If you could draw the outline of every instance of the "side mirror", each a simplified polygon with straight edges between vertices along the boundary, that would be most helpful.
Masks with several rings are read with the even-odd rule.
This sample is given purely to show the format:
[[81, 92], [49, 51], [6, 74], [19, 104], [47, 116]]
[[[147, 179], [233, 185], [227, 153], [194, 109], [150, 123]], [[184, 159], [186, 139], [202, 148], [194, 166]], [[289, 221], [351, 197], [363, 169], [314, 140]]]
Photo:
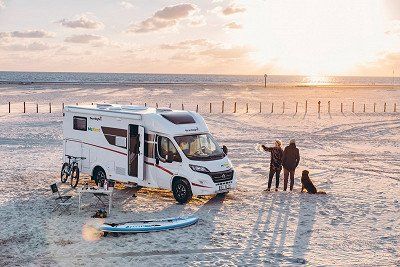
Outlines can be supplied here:
[[228, 153], [228, 149], [224, 144], [222, 148], [222, 149], [225, 155], [229, 154]]

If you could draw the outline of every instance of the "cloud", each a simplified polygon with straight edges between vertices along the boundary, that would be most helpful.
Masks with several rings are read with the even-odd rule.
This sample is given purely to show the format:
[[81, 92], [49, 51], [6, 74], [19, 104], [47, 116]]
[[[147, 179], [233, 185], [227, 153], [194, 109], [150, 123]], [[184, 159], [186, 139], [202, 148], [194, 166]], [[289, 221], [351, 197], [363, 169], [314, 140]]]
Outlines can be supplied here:
[[90, 19], [84, 15], [82, 15], [74, 20], [62, 19], [61, 20], [57, 22], [60, 23], [63, 27], [74, 28], [93, 29], [95, 29], [103, 28], [104, 24], [101, 22]]
[[52, 48], [51, 46], [45, 43], [39, 42], [32, 42], [34, 43], [24, 44], [13, 44], [5, 46], [1, 46], [1, 47], [3, 50], [14, 51], [41, 51], [48, 50]]
[[108, 39], [103, 36], [90, 34], [80, 34], [78, 35], [73, 35], [65, 38], [64, 41], [68, 43], [87, 44], [92, 43], [90, 44], [100, 45], [104, 45]]
[[161, 47], [159, 48], [168, 50], [183, 49], [190, 49], [194, 47], [199, 47], [210, 46], [211, 44], [208, 40], [204, 39], [197, 39], [193, 40], [188, 40], [172, 44], [163, 44], [159, 46]]
[[222, 8], [222, 13], [227, 16], [228, 15], [236, 14], [237, 13], [241, 13], [246, 11], [246, 8], [234, 5], [231, 5], [227, 7], [223, 9]]
[[169, 6], [157, 11], [149, 18], [137, 24], [133, 24], [128, 28], [128, 32], [140, 33], [144, 33], [156, 31], [176, 25], [180, 20], [187, 18], [195, 11], [197, 10], [197, 6], [190, 4], [180, 4], [173, 6]]
[[209, 49], [204, 50], [199, 52], [199, 55], [207, 56], [215, 58], [224, 59], [236, 59], [244, 57], [246, 57], [251, 50], [245, 47], [239, 46], [241, 47], [234, 47], [228, 48], [220, 47], [216, 47]]
[[122, 1], [118, 3], [120, 4], [119, 5], [125, 8], [126, 9], [131, 9], [135, 6], [130, 2], [126, 1]]
[[28, 30], [24, 31], [20, 31], [4, 32], [0, 32], [0, 37], [6, 37], [25, 38], [49, 38], [54, 37], [54, 34], [53, 33], [42, 30]]
[[242, 27], [243, 26], [235, 22], [231, 22], [227, 24], [226, 23], [224, 27], [226, 28], [233, 29], [241, 29]]

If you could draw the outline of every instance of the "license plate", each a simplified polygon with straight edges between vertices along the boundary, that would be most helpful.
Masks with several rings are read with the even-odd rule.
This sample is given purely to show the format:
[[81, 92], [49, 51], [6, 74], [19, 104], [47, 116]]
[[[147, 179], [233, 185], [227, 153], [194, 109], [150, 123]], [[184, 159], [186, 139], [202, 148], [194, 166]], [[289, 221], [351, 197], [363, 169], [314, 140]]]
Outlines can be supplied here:
[[219, 185], [219, 190], [217, 191], [221, 192], [224, 191], [228, 191], [231, 187], [231, 185], [229, 184], [222, 184], [224, 185]]

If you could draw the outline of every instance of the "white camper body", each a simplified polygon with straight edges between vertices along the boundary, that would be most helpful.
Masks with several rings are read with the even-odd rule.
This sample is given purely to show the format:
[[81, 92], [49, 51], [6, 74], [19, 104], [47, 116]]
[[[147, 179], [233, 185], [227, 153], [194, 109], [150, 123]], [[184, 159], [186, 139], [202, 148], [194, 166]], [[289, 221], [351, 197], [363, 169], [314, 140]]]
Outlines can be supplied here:
[[64, 137], [64, 162], [68, 162], [66, 155], [86, 158], [79, 162], [80, 172], [90, 174], [93, 178], [100, 169], [104, 171], [107, 179], [123, 182], [130, 182], [141, 186], [168, 189], [174, 191], [175, 198], [178, 189], [173, 186], [177, 180], [182, 180], [188, 185], [192, 195], [207, 195], [226, 192], [236, 187], [236, 176], [231, 162], [210, 134], [204, 120], [198, 113], [187, 111], [179, 111], [168, 109], [159, 109], [129, 105], [125, 106], [106, 104], [87, 106], [65, 106], [64, 111], [63, 131]]

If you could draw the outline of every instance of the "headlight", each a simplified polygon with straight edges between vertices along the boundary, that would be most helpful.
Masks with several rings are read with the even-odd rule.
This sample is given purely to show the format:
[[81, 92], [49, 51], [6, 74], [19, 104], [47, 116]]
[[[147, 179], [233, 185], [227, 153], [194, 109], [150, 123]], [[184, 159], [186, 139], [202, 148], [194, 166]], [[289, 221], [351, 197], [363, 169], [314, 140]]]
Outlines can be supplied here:
[[194, 165], [189, 164], [190, 168], [194, 171], [202, 173], [208, 173], [210, 172], [207, 168], [202, 166]]

